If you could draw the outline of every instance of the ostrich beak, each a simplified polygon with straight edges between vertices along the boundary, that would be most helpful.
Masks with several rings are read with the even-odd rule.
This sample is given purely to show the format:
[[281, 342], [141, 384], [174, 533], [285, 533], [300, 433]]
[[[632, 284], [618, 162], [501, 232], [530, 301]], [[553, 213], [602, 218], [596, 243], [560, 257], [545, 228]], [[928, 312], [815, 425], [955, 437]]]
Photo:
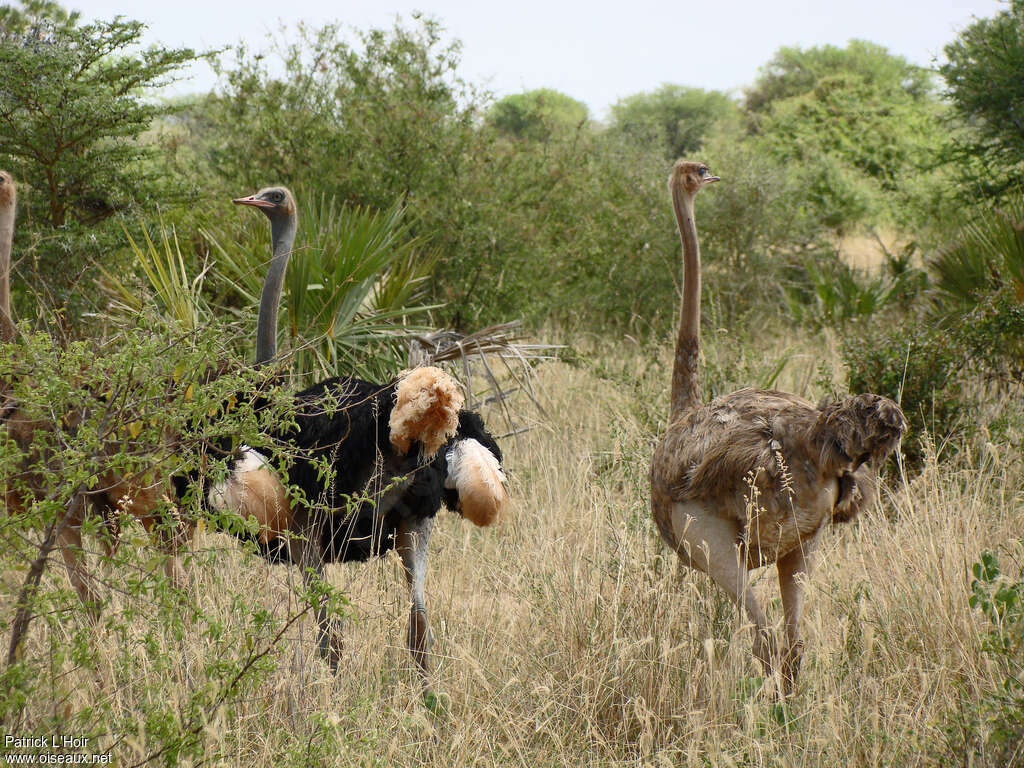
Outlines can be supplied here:
[[708, 184], [720, 181], [720, 177], [716, 176], [706, 176], [703, 180], [705, 184]]
[[273, 203], [257, 198], [255, 194], [250, 196], [234, 199], [232, 202], [239, 205], [245, 205], [267, 209], [275, 207]]

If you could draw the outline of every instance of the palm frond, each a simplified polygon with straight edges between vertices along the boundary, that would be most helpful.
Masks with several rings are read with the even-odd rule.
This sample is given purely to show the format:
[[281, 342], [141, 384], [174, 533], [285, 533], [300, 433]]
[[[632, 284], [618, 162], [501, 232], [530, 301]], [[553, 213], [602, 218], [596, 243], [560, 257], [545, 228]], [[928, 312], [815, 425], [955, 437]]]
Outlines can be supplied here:
[[[339, 204], [333, 197], [299, 195], [299, 200], [312, 200], [299, 213], [298, 246], [293, 254], [286, 274], [282, 318], [287, 342], [281, 346], [291, 352], [295, 369], [305, 374], [334, 375], [338, 373], [377, 376], [388, 370], [392, 374], [404, 365], [404, 336], [426, 330], [425, 324], [415, 322], [434, 307], [421, 303], [424, 283], [437, 257], [424, 252], [421, 241], [412, 234], [401, 203], [381, 211]], [[270, 253], [265, 222], [249, 213], [237, 223], [202, 231], [218, 259], [213, 273], [226, 306], [240, 314], [253, 317]]]
[[803, 267], [809, 286], [808, 296], [802, 295], [798, 292], [790, 291], [787, 300], [791, 310], [798, 320], [808, 320], [824, 325], [841, 324], [855, 318], [871, 316], [889, 304], [913, 277], [913, 273], [909, 272], [893, 276], [882, 274], [874, 275], [861, 273], [835, 257], [825, 260], [810, 258], [805, 260]]
[[142, 243], [137, 243], [123, 222], [121, 223], [128, 245], [148, 284], [148, 292], [144, 294], [128, 280], [113, 274], [103, 266], [99, 265], [102, 275], [100, 286], [108, 298], [108, 313], [115, 319], [137, 316], [148, 309], [156, 314], [169, 329], [182, 333], [192, 333], [209, 321], [211, 314], [209, 306], [202, 294], [207, 271], [204, 267], [191, 278], [175, 230], [166, 228], [161, 219], [159, 243], [154, 242], [145, 223], [141, 224]]
[[935, 287], [933, 294], [934, 310], [940, 315], [959, 316], [973, 308], [983, 294], [1008, 287], [1024, 302], [1024, 195], [1018, 195], [1000, 208], [993, 207], [981, 212], [962, 228], [954, 241], [925, 260]]

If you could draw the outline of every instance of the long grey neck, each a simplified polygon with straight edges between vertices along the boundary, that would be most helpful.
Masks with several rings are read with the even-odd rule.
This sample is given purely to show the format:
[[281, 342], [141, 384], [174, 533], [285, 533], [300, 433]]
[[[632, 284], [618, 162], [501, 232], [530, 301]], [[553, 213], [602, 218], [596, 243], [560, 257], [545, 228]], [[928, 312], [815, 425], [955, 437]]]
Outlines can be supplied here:
[[277, 216], [271, 219], [273, 254], [266, 276], [262, 292], [258, 319], [256, 349], [256, 364], [260, 365], [271, 361], [277, 354], [276, 346], [278, 313], [285, 275], [297, 228], [297, 218], [294, 214], [283, 216]]
[[6, 208], [0, 211], [0, 341], [7, 342], [12, 341], [16, 334], [10, 307], [10, 283], [11, 257], [15, 215], [15, 207], [13, 203]]
[[673, 204], [682, 246], [684, 272], [680, 321], [677, 337], [670, 398], [670, 419], [673, 420], [700, 403], [702, 398], [699, 376], [699, 345], [701, 288], [700, 255], [694, 216], [693, 196], [674, 184], [672, 190]]

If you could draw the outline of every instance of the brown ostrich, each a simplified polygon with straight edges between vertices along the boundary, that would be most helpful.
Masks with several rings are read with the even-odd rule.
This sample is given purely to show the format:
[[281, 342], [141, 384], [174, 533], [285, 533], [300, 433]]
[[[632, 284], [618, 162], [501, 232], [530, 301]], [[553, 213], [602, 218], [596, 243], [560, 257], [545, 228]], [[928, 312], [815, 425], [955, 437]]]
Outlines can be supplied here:
[[774, 635], [749, 585], [749, 570], [776, 562], [785, 617], [787, 645], [780, 664], [784, 692], [790, 692], [798, 671], [802, 649], [799, 631], [806, 578], [811, 574], [812, 556], [828, 523], [849, 521], [873, 498], [875, 469], [898, 445], [907, 423], [896, 402], [868, 393], [819, 406], [790, 393], [746, 388], [703, 403], [698, 375], [701, 285], [699, 248], [694, 218], [694, 199], [698, 191], [718, 180], [702, 162], [677, 161], [668, 182], [682, 244], [684, 267], [683, 297], [672, 379], [669, 427], [655, 450], [651, 471], [652, 513], [662, 536], [687, 566], [704, 572], [744, 610], [754, 626], [754, 654], [770, 675], [777, 656]]
[[[108, 471], [100, 475], [93, 490], [74, 495], [65, 517], [56, 524], [43, 542], [43, 548], [55, 547], [60, 550], [72, 584], [81, 600], [93, 617], [98, 615], [101, 599], [92, 587], [91, 579], [82, 562], [81, 528], [90, 506], [109, 524], [117, 518], [119, 508], [127, 510], [155, 535], [161, 548], [170, 555], [165, 564], [165, 573], [177, 587], [185, 585], [185, 575], [174, 553], [189, 531], [181, 530], [175, 534], [156, 530], [163, 517], [159, 510], [163, 497], [170, 492], [169, 482], [145, 483], [138, 477], [130, 477]], [[11, 255], [16, 204], [16, 188], [10, 173], [0, 170], [0, 343], [9, 344], [15, 340], [16, 332], [10, 305], [10, 285]], [[53, 425], [30, 417], [11, 395], [6, 382], [0, 385], [0, 424], [26, 457], [27, 464], [38, 457], [38, 439], [40, 431], [52, 430]], [[23, 512], [33, 499], [4, 482], [2, 490], [3, 503], [9, 513]], [[83, 413], [71, 412], [62, 417], [63, 426], [73, 428], [82, 421]], [[39, 481], [26, 469], [29, 488], [39, 487]], [[116, 536], [109, 536], [103, 541], [109, 552], [116, 543]], [[115, 525], [107, 529], [113, 534]]]
[[10, 282], [11, 256], [16, 208], [16, 189], [11, 175], [5, 171], [0, 170], [0, 343], [8, 343], [14, 339], [15, 331], [10, 308]]

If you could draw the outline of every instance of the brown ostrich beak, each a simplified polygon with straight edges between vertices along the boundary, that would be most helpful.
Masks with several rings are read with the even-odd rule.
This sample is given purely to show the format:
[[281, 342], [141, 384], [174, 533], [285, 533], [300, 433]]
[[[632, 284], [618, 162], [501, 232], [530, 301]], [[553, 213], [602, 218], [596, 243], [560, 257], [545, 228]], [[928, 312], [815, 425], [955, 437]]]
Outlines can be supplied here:
[[251, 196], [234, 199], [232, 202], [239, 205], [245, 205], [267, 209], [275, 207], [273, 203], [257, 198], [256, 195], [249, 195]]

